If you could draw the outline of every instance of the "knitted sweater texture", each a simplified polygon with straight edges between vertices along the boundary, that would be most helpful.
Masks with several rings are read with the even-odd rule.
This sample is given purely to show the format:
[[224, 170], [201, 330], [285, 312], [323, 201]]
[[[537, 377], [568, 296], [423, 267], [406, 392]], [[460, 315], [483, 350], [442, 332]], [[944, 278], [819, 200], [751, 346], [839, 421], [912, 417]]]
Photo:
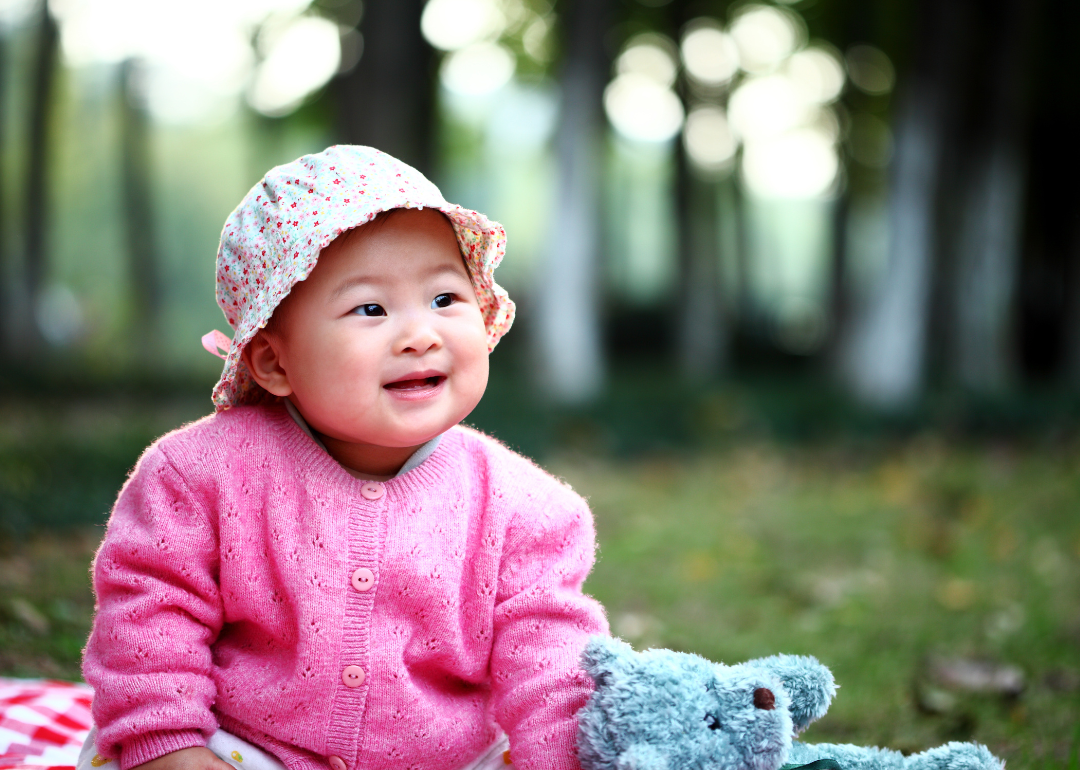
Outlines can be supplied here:
[[[492, 439], [468, 428], [451, 428], [428, 461], [402, 476], [380, 484], [355, 479], [311, 440], [280, 406], [234, 407], [165, 436], [146, 451], [119, 495], [93, 569], [98, 611], [84, 657], [84, 676], [95, 689], [93, 709], [100, 753], [119, 759], [123, 770], [185, 747], [202, 746], [218, 726], [270, 751], [292, 770], [326, 770], [328, 757], [341, 757], [349, 770], [452, 770], [474, 758], [495, 739], [498, 724], [510, 737], [513, 762], [519, 770], [577, 770], [575, 713], [587, 700], [592, 684], [578, 664], [587, 636], [607, 632], [603, 610], [580, 590], [594, 560], [594, 530], [588, 507], [571, 489]], [[356, 588], [355, 571], [368, 575]]]

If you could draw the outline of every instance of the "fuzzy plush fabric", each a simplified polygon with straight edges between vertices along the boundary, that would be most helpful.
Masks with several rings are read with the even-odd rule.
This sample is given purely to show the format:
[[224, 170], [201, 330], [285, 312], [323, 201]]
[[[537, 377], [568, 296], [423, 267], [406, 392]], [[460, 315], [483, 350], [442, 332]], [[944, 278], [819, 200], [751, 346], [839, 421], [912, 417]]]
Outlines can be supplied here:
[[748, 770], [777, 770], [790, 747], [793, 728], [788, 695], [779, 677], [767, 667], [744, 664], [730, 667], [710, 662], [700, 656], [661, 649], [635, 653], [629, 645], [617, 639], [592, 638], [583, 656], [583, 667], [596, 683], [596, 690], [579, 716], [579, 756], [584, 770], [704, 770], [708, 768], [736, 768]]
[[696, 655], [656, 649], [638, 653], [620, 639], [591, 638], [583, 655], [583, 666], [597, 687], [579, 716], [578, 752], [583, 770], [775, 770], [812, 765], [804, 770], [834, 769], [847, 770], [1003, 770], [1004, 763], [979, 744], [952, 743], [909, 757], [890, 750], [831, 744], [806, 745], [792, 740], [792, 731], [801, 731], [825, 713], [837, 689], [830, 670], [812, 657], [780, 655], [731, 666], [713, 663]]
[[782, 654], [756, 660], [744, 665], [767, 670], [780, 680], [790, 699], [791, 718], [796, 734], [804, 731], [810, 723], [824, 716], [836, 692], [836, 687], [831, 671], [813, 657]]
[[996, 757], [982, 744], [951, 742], [939, 747], [905, 757], [900, 752], [870, 747], [861, 747], [849, 745], [821, 744], [808, 745], [795, 742], [787, 760], [792, 763], [803, 764], [822, 758], [831, 758], [836, 760], [844, 770], [1004, 770], [1004, 762]]

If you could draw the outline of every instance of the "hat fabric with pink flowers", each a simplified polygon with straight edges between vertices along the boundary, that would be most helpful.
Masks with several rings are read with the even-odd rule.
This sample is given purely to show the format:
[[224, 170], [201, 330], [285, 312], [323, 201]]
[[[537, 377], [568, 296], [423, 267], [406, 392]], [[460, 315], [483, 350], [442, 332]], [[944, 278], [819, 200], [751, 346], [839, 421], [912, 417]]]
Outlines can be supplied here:
[[[309, 277], [322, 249], [342, 233], [371, 221], [378, 213], [397, 208], [434, 208], [444, 213], [451, 222], [470, 274], [492, 350], [514, 320], [515, 306], [504, 289], [494, 282], [493, 273], [505, 254], [506, 238], [503, 226], [476, 212], [447, 202], [436, 187], [417, 170], [376, 149], [361, 146], [339, 145], [270, 170], [225, 221], [217, 257], [217, 300], [234, 332], [226, 354], [223, 373], [212, 394], [217, 411], [263, 399], [266, 393], [252, 380], [240, 353], [295, 284]], [[224, 335], [204, 337], [204, 345], [213, 352], [215, 339], [224, 350]]]

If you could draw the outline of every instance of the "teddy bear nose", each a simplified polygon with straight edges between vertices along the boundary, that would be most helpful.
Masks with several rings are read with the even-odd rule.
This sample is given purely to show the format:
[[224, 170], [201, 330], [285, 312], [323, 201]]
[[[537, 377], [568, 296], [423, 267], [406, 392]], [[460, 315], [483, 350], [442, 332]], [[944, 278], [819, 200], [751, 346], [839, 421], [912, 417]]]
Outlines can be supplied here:
[[766, 688], [756, 688], [753, 694], [753, 703], [755, 708], [765, 710], [773, 710], [775, 706], [775, 697], [772, 691]]

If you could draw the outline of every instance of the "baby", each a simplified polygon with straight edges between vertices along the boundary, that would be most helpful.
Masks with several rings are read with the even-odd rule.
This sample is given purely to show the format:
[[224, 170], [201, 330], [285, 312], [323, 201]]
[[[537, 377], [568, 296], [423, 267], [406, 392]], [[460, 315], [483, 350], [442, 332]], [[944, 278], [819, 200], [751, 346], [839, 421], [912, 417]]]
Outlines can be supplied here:
[[577, 769], [575, 714], [592, 689], [578, 661], [588, 635], [608, 632], [602, 608], [580, 590], [594, 560], [594, 530], [588, 507], [572, 490], [490, 438], [459, 425], [484, 395], [489, 353], [513, 321], [514, 305], [492, 278], [505, 250], [504, 230], [481, 214], [446, 203], [435, 186], [410, 167], [370, 147], [339, 146], [271, 170], [227, 219], [217, 257], [217, 297], [235, 335], [203, 338], [229, 351], [213, 395], [217, 413], [165, 436], [145, 452], [121, 492], [93, 567], [98, 610], [84, 657], [84, 675], [93, 688], [95, 729], [84, 748], [79, 770], [105, 766], [154, 770], [386, 770], [514, 767], [520, 770]]

